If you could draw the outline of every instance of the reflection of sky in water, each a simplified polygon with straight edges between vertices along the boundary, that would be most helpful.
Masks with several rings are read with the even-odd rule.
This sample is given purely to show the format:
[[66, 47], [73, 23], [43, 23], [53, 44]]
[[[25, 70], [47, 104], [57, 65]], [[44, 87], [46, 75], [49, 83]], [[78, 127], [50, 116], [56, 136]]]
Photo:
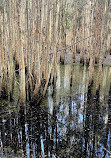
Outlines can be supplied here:
[[53, 98], [49, 96], [48, 99], [48, 101], [49, 111], [52, 116], [53, 112]]
[[42, 157], [44, 157], [44, 145], [43, 140], [41, 135], [41, 146], [42, 152], [41, 150], [42, 154], [41, 152]]
[[28, 134], [27, 131], [28, 133], [28, 128], [27, 124], [25, 124], [25, 128], [26, 140], [27, 144], [26, 142], [26, 148], [27, 158], [30, 158], [30, 153], [29, 140]]

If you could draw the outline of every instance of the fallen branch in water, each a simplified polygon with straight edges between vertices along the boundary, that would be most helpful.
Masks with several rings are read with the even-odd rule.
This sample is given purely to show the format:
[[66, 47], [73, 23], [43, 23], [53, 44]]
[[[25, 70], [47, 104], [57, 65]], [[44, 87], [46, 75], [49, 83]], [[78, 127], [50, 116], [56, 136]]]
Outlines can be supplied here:
[[109, 151], [105, 148], [103, 149], [106, 150], [111, 156], [111, 152]]

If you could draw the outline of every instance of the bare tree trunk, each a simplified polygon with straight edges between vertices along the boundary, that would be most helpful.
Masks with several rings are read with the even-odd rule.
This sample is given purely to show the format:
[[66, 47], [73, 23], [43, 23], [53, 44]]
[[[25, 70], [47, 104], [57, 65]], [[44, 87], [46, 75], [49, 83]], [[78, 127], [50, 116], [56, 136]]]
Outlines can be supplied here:
[[11, 42], [13, 42], [12, 35], [12, 31], [14, 33], [12, 29], [12, 17], [11, 19], [12, 13], [12, 8], [11, 7], [12, 3], [11, 5], [11, 0], [9, 0], [9, 75], [10, 89], [10, 93], [9, 91], [10, 95], [10, 100], [12, 100], [13, 93], [14, 83], [14, 73], [13, 58], [13, 52], [12, 47], [13, 43]]
[[36, 83], [34, 91], [34, 95], [33, 98], [37, 98], [35, 97], [39, 96], [39, 92], [41, 84], [41, 73], [42, 71], [40, 63], [41, 64], [40, 60], [41, 62], [40, 57], [42, 50], [42, 18], [41, 20], [42, 14], [42, 7], [41, 9], [42, 5], [42, 1], [40, 0], [38, 3], [38, 11], [39, 15], [38, 24], [39, 33], [37, 39], [38, 37], [38, 41], [36, 46], [38, 47], [36, 48], [37, 54], [37, 62], [38, 60], [37, 67], [37, 76]]
[[[73, 62], [75, 62], [76, 52], [76, 45], [77, 31], [77, 13], [75, 13], [73, 17], [73, 23], [72, 21], [73, 25], [73, 27], [72, 34], [73, 32], [72, 43], [72, 49], [71, 47], [72, 52], [72, 56]], [[75, 5], [76, 5], [76, 4], [75, 3]]]
[[[23, 29], [24, 29], [22, 24], [24, 16], [24, 8], [19, 8], [18, 19], [19, 17], [19, 25], [18, 23], [19, 29], [19, 45], [20, 43], [19, 47], [19, 51], [20, 59], [19, 64], [20, 78], [20, 102], [23, 106], [25, 103], [25, 64], [24, 59], [23, 44]], [[19, 3], [24, 6], [23, 4], [25, 4], [24, 1]]]
[[107, 6], [107, 1], [105, 4], [105, 7], [101, 8], [101, 15], [102, 13], [101, 22], [101, 40], [100, 38], [101, 42], [100, 48], [99, 63], [99, 69], [98, 74], [97, 89], [96, 88], [97, 92], [99, 92], [101, 83], [102, 73], [102, 67], [105, 53], [106, 49], [106, 42], [108, 34], [107, 31], [108, 33], [107, 26], [106, 16], [107, 8], [106, 10]]
[[101, 43], [101, 40], [102, 36], [101, 38], [102, 33], [101, 35], [102, 29], [102, 20], [103, 18], [102, 5], [100, 0], [98, 0], [96, 3], [96, 19], [95, 34], [95, 39], [96, 43], [95, 50], [96, 54], [95, 55], [95, 63], [97, 63], [98, 65], [99, 61], [100, 47]]
[[[90, 58], [89, 71], [89, 86], [91, 86], [93, 82], [94, 66], [94, 52], [93, 47], [94, 45], [93, 44], [94, 40], [91, 36], [90, 41]], [[93, 0], [91, 0], [91, 5], [90, 18], [90, 25], [89, 32], [90, 30], [89, 34], [90, 32], [90, 37], [92, 33], [92, 27], [93, 29], [92, 25], [93, 19]]]
[[[57, 28], [55, 27], [57, 27], [56, 22], [57, 19], [56, 14], [56, 7], [57, 7], [55, 3], [53, 6], [53, 46], [54, 60], [54, 86], [56, 84], [57, 74], [57, 52], [56, 48], [57, 44], [57, 37], [56, 36], [57, 32]], [[58, 13], [57, 12], [57, 14], [58, 14]]]
[[[86, 23], [85, 18], [86, 11], [84, 7], [83, 13], [82, 26], [82, 36], [83, 34], [82, 39], [86, 38], [85, 37], [85, 27]], [[85, 40], [83, 40], [82, 43], [82, 45], [80, 57], [80, 64], [81, 62], [84, 66], [84, 61], [85, 47]]]
[[61, 51], [60, 60], [61, 64], [64, 64], [65, 60], [65, 55], [66, 51], [65, 47], [66, 49], [66, 27], [65, 29], [66, 25], [65, 27], [66, 22], [65, 17], [66, 19], [65, 14], [66, 0], [65, 1], [61, 1], [62, 14], [61, 15], [61, 24], [62, 22], [61, 26], [62, 24], [61, 29], [61, 43], [63, 48], [65, 48]]
[[1, 71], [1, 75], [2, 73], [1, 78], [1, 91], [0, 94], [1, 92], [0, 96], [4, 98], [7, 98], [8, 94], [7, 85], [7, 63], [8, 65], [7, 58], [6, 43], [6, 32], [5, 27], [6, 29], [5, 22], [6, 22], [5, 17], [6, 10], [5, 9], [5, 1], [3, 0], [3, 8], [2, 12], [3, 10], [2, 17], [2, 23], [3, 25], [1, 35], [2, 42], [1, 55], [1, 66], [2, 64]]

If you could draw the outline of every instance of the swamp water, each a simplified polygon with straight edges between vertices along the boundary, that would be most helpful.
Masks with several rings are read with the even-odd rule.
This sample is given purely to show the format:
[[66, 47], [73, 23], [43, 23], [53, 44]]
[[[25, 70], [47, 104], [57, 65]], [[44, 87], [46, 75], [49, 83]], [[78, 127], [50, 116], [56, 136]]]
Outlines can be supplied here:
[[[48, 96], [43, 101], [40, 105], [36, 107], [28, 103], [23, 107], [20, 106], [17, 97], [18, 90], [16, 87], [15, 92], [14, 102], [9, 102], [5, 100], [0, 100], [0, 157], [5, 158], [37, 158], [41, 157], [42, 158], [46, 157], [57, 158], [109, 158], [111, 155], [107, 152], [111, 150], [111, 91], [110, 87], [111, 77], [111, 67], [103, 67], [103, 72], [102, 77], [101, 88], [100, 93], [96, 95], [96, 83], [97, 73], [98, 67], [95, 68], [95, 72], [93, 88], [88, 90], [88, 69], [86, 66], [76, 65], [70, 65], [60, 66], [59, 64], [58, 69], [58, 75], [56, 87], [54, 94], [52, 85], [49, 87], [47, 92]], [[72, 73], [72, 85], [70, 82], [70, 77]]]

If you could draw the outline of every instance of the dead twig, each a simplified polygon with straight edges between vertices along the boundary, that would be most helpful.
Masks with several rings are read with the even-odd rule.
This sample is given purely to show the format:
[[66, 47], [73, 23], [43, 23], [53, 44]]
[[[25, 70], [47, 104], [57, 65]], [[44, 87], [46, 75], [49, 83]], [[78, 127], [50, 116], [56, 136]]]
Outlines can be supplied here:
[[109, 151], [105, 148], [103, 149], [106, 150], [111, 156], [111, 152]]

